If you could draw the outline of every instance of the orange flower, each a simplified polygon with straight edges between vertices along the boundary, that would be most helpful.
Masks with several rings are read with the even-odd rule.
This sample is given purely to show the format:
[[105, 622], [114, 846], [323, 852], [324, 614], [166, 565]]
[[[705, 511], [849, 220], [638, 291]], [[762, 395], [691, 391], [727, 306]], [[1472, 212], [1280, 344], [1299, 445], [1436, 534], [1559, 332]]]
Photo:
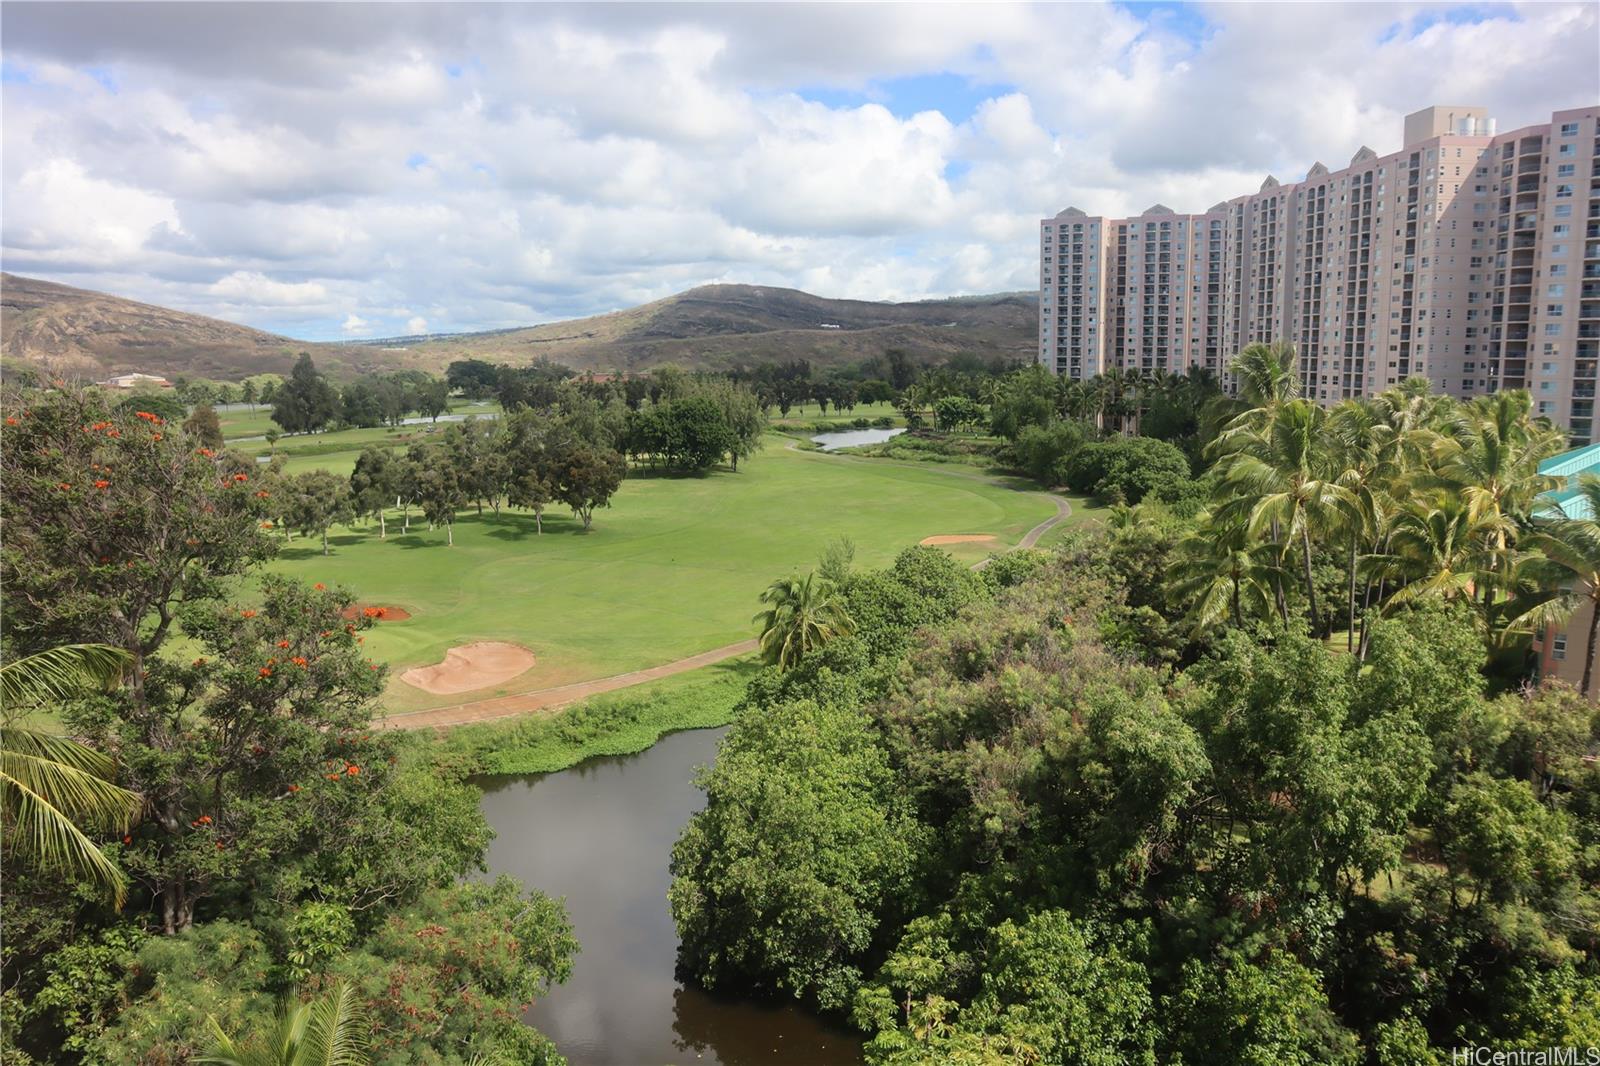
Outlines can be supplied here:
[[240, 612], [242, 617], [247, 619], [255, 617], [257, 613], [254, 609], [245, 609]]
[[291, 657], [291, 662], [303, 669], [307, 667], [309, 661], [304, 657], [301, 656]]
[[202, 815], [199, 819], [200, 824], [211, 824], [212, 818], [208, 815]]
[[331, 773], [326, 775], [328, 780], [335, 781], [339, 780], [341, 775], [337, 773]]
[[136, 417], [143, 419], [153, 424], [160, 424], [163, 420], [158, 416], [150, 412], [144, 411], [135, 411]]
[[220, 840], [216, 842], [216, 848], [219, 850], [224, 850], [225, 846], [224, 842]]
[[269, 678], [272, 674], [272, 670], [267, 667], [261, 667], [258, 672], [258, 676], [262, 678]]
[[68, 491], [72, 488], [71, 483], [63, 482], [57, 486], [63, 491]]
[[206, 665], [207, 659], [203, 657], [199, 657], [193, 661], [193, 665], [197, 667], [199, 666]]
[[290, 646], [290, 642], [287, 640], [280, 640], [276, 646], [280, 648], [287, 648]]
[[248, 481], [248, 476], [243, 473], [237, 473], [233, 475], [232, 480], [237, 483], [242, 483]]
[[125, 845], [131, 845], [133, 838], [129, 835], [125, 835], [122, 839], [122, 843]]
[[319, 582], [314, 585], [314, 589], [319, 591], [323, 591], [326, 587], [324, 583]]
[[154, 433], [152, 436], [152, 441], [158, 441], [162, 440], [162, 434], [158, 433]]
[[300, 789], [302, 787], [297, 784], [290, 784], [288, 787], [288, 791], [291, 793], [297, 793]]
[[103, 479], [99, 479], [94, 482], [94, 488], [102, 490], [108, 488], [110, 484], [109, 480]]
[[358, 765], [351, 764], [346, 767], [346, 774], [349, 776], [359, 776], [361, 771]]
[[206, 457], [213, 457], [215, 454], [213, 450], [209, 448], [203, 447], [197, 450], [197, 454]]
[[270, 521], [264, 521], [260, 523], [260, 528], [264, 530], [273, 528], [273, 523]]
[[15, 417], [7, 416], [5, 419], [5, 424], [13, 426], [18, 425], [18, 421]]
[[265, 499], [270, 498], [270, 493], [264, 490], [262, 490], [255, 493], [256, 498]]

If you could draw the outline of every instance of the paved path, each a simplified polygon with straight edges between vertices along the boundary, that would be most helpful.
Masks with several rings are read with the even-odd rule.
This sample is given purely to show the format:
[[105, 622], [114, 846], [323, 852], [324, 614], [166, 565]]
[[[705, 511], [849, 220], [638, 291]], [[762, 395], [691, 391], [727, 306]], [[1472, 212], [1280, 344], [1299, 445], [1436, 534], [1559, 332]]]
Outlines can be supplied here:
[[[755, 652], [759, 642], [749, 639], [661, 665], [602, 678], [438, 708], [388, 715], [373, 722], [378, 728], [443, 729], [458, 725], [489, 721], [554, 709], [603, 693], [650, 682]], [[1071, 515], [1070, 502], [1055, 494], [1036, 492], [1054, 502], [1056, 513], [1026, 532], [1014, 548], [1032, 548], [1045, 533]], [[978, 474], [941, 469], [933, 465], [834, 455], [833, 459], [915, 466], [949, 476], [1003, 486], [1001, 480]], [[990, 562], [988, 557], [972, 566], [980, 570]]]

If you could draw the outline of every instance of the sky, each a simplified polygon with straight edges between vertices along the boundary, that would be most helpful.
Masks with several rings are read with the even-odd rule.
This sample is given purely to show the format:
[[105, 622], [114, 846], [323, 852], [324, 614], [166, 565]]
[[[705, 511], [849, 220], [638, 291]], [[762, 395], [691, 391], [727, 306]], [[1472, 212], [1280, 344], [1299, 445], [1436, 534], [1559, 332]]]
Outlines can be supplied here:
[[1485, 104], [1506, 131], [1600, 99], [1600, 4], [1155, 4], [627, 5], [12, 3], [0, 4], [0, 264], [6, 270], [201, 313], [305, 339], [354, 339], [510, 327], [619, 309], [713, 281], [788, 286], [831, 297], [895, 300], [1036, 288], [1036, 222], [1071, 204], [1094, 214], [1132, 214], [1158, 201], [1187, 212], [1254, 190], [1268, 173], [1295, 181], [1317, 160], [1338, 169], [1362, 146], [1398, 150], [1404, 114], [1434, 103]]

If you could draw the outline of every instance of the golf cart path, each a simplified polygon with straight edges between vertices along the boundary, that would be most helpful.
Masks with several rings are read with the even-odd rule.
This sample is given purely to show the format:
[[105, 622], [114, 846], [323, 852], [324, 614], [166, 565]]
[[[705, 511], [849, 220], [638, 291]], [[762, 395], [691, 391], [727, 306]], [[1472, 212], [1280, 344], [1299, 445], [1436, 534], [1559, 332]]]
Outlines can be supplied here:
[[[374, 720], [375, 728], [444, 729], [459, 725], [489, 721], [556, 709], [598, 695], [684, 673], [758, 651], [758, 640], [748, 639], [657, 666], [564, 685], [426, 710], [385, 715]], [[1031, 548], [1052, 528], [1072, 514], [1068, 500], [1048, 492], [1030, 493], [1052, 500], [1057, 513], [1028, 530], [1011, 550]], [[934, 473], [1006, 487], [1000, 480], [977, 474], [933, 468]], [[833, 455], [834, 460], [900, 465], [928, 469], [924, 464]], [[972, 566], [979, 571], [991, 561], [988, 557]]]

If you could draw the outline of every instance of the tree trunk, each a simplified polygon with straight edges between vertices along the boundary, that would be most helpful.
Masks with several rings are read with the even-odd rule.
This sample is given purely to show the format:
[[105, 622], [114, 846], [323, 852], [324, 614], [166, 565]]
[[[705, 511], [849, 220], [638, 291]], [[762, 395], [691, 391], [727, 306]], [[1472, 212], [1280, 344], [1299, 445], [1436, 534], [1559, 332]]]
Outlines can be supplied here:
[[453, 522], [446, 522], [447, 534], [447, 546], [453, 546]]
[[1350, 537], [1348, 560], [1348, 587], [1347, 596], [1348, 600], [1347, 621], [1347, 654], [1354, 651], [1355, 611], [1356, 565], [1356, 537], [1353, 531]]
[[1591, 688], [1593, 676], [1593, 669], [1596, 653], [1597, 635], [1600, 635], [1600, 603], [1595, 600], [1592, 594], [1590, 601], [1592, 612], [1585, 657], [1585, 665], [1581, 687], [1582, 694], [1588, 699], [1591, 695]]
[[380, 540], [386, 539], [386, 526], [384, 510], [380, 507], [379, 511], [380, 535]]
[[1316, 603], [1311, 561], [1311, 544], [1309, 538], [1308, 528], [1302, 524], [1302, 541], [1304, 577], [1307, 583], [1308, 604], [1313, 633], [1320, 634], [1321, 626]]
[[330, 554], [328, 544], [328, 528], [324, 527], [321, 534], [322, 544], [322, 553], [325, 557]]
[[533, 508], [536, 522], [536, 535], [542, 535], [542, 506], [537, 505]]
[[1240, 579], [1236, 572], [1232, 577], [1231, 602], [1233, 617], [1236, 626], [1242, 627], [1242, 613], [1240, 603]]

